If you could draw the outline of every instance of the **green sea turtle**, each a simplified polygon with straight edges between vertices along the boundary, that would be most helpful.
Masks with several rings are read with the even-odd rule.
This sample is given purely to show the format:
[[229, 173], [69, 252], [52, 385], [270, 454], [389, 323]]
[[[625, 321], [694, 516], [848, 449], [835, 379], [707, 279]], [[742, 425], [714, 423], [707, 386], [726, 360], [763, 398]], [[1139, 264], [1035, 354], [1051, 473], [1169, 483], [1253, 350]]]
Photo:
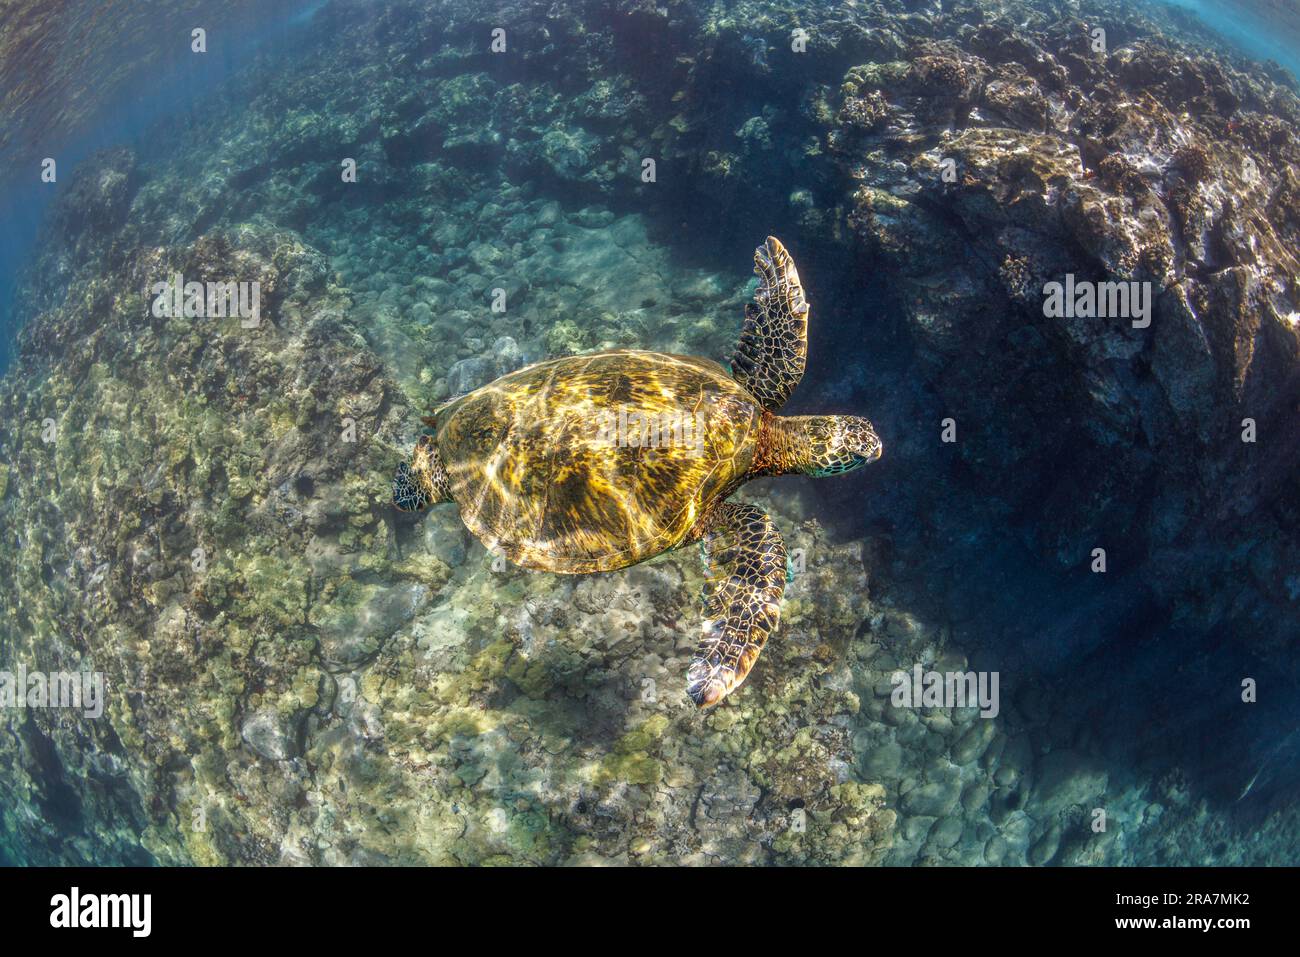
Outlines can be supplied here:
[[424, 421], [431, 428], [419, 440], [411, 462], [398, 465], [393, 484], [394, 504], [403, 511], [420, 510], [441, 502], [455, 503], [466, 526], [491, 550], [526, 568], [561, 573], [593, 573], [625, 568], [687, 543], [701, 542], [708, 575], [703, 597], [704, 629], [688, 670], [688, 693], [699, 708], [713, 707], [745, 680], [777, 622], [788, 569], [783, 540], [767, 514], [757, 506], [726, 501], [744, 482], [759, 477], [793, 473], [821, 476], [843, 473], [880, 458], [883, 446], [870, 422], [854, 415], [776, 416], [804, 374], [809, 309], [794, 263], [780, 241], [770, 236], [753, 257], [760, 284], [746, 315], [729, 371], [707, 359], [634, 350], [618, 350], [554, 359], [523, 368], [443, 405]]

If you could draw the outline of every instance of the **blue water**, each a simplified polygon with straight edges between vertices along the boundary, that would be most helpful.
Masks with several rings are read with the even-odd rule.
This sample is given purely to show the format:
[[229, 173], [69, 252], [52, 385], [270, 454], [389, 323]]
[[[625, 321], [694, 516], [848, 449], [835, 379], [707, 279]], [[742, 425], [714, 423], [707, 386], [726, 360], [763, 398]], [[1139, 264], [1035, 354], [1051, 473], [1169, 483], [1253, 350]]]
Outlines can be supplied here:
[[1288, 70], [1294, 77], [1300, 77], [1300, 50], [1295, 47], [1300, 27], [1300, 13], [1295, 22], [1285, 25], [1274, 24], [1266, 16], [1252, 11], [1248, 5], [1224, 4], [1215, 0], [1160, 0], [1169, 5], [1192, 11], [1210, 28], [1219, 34], [1235, 48], [1250, 57], [1261, 60], [1272, 60]]
[[[71, 131], [57, 142], [31, 155], [0, 155], [0, 270], [0, 372], [9, 365], [15, 332], [24, 317], [13, 315], [13, 298], [23, 268], [27, 264], [42, 221], [59, 185], [66, 186], [80, 163], [97, 150], [114, 146], [141, 147], [150, 130], [163, 118], [183, 117], [254, 57], [288, 56], [313, 17], [329, 0], [302, 0], [300, 8], [289, 14], [209, 32], [206, 54], [188, 54], [136, 71], [134, 78], [117, 101], [108, 105], [95, 125]], [[40, 180], [41, 161], [48, 155], [57, 160], [59, 183], [50, 185]], [[112, 57], [111, 48], [106, 48], [100, 56]]]

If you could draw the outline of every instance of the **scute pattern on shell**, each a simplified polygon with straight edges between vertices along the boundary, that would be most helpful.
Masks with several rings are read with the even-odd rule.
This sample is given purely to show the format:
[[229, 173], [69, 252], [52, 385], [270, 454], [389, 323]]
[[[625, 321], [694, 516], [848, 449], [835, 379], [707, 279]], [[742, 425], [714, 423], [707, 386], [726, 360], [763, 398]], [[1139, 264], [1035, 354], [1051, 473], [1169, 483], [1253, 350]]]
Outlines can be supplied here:
[[[729, 494], [748, 470], [755, 451], [761, 408], [718, 364], [703, 359], [629, 350], [554, 359], [508, 375], [439, 411], [436, 439], [451, 491], [467, 526], [490, 548], [523, 567], [577, 574], [626, 567], [681, 543], [711, 504]], [[635, 412], [648, 421], [690, 420], [694, 439], [644, 447], [607, 432], [621, 412]]]

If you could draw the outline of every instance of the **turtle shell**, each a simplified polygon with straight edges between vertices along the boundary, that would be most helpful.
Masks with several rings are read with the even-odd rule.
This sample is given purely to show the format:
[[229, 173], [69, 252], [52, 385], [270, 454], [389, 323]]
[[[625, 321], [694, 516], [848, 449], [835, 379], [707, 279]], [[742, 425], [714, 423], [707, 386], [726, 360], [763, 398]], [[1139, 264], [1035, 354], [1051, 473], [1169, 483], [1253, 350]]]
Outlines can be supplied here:
[[640, 351], [620, 350], [551, 360], [516, 371], [450, 403], [438, 412], [435, 439], [464, 523], [486, 546], [525, 568], [572, 573], [612, 570], [636, 563], [678, 545], [713, 501], [730, 493], [749, 469], [755, 450], [762, 407], [720, 365], [703, 359]]

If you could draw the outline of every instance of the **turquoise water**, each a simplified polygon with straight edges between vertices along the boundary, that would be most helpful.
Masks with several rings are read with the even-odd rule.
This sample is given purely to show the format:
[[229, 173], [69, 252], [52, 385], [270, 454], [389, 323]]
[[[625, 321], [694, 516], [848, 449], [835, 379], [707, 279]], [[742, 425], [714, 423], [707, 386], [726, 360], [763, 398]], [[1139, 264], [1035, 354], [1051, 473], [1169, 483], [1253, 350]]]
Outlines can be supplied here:
[[1300, 75], [1300, 56], [1297, 52], [1296, 42], [1300, 25], [1300, 11], [1290, 8], [1288, 17], [1281, 14], [1288, 9], [1284, 3], [1272, 8], [1255, 9], [1251, 3], [1237, 3], [1227, 4], [1210, 0], [1166, 0], [1170, 5], [1191, 11], [1211, 29], [1235, 48], [1256, 59], [1275, 61], [1294, 76]]
[[[307, 24], [323, 4], [319, 2], [282, 4], [294, 10], [291, 14], [278, 13], [273, 5], [268, 12], [230, 21], [243, 35], [240, 42], [215, 42], [207, 54], [187, 61], [169, 56], [158, 69], [128, 60], [127, 81], [111, 101], [101, 103], [92, 121], [84, 125], [51, 130], [43, 152], [32, 149], [34, 142], [7, 149], [0, 170], [0, 213], [6, 226], [0, 241], [0, 326], [7, 332], [0, 341], [0, 369], [8, 364], [13, 331], [22, 318], [14, 314], [12, 298], [20, 270], [26, 265], [38, 228], [54, 193], [39, 178], [39, 163], [47, 152], [55, 152], [63, 169], [69, 172], [97, 150], [123, 144], [139, 147], [159, 124], [188, 113], [253, 57], [291, 55], [297, 27]], [[96, 75], [116, 67], [114, 46], [110, 43], [96, 46], [86, 75], [72, 79], [93, 95]], [[20, 142], [32, 133], [18, 133]]]

